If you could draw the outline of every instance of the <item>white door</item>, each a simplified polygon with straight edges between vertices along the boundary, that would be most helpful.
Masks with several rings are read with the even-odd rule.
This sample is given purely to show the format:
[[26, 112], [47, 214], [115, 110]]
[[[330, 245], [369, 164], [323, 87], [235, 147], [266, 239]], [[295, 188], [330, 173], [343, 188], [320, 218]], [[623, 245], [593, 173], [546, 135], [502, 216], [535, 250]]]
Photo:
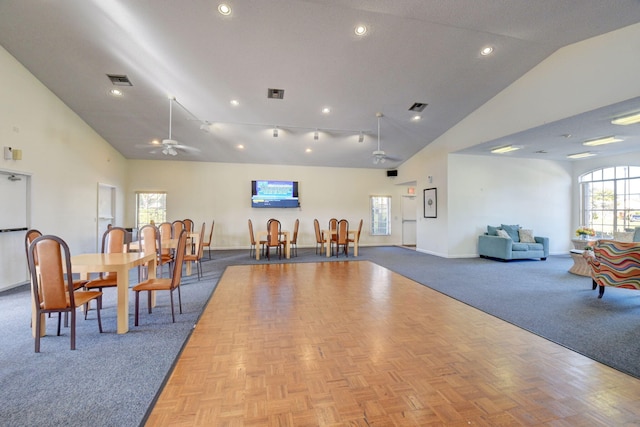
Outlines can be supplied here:
[[416, 197], [412, 195], [413, 196], [402, 196], [402, 244], [405, 246], [415, 246], [417, 239], [416, 232], [417, 234], [416, 212], [417, 206]]
[[30, 225], [30, 176], [0, 170], [0, 281], [0, 290], [10, 288], [28, 281], [29, 279], [24, 242], [25, 232]]

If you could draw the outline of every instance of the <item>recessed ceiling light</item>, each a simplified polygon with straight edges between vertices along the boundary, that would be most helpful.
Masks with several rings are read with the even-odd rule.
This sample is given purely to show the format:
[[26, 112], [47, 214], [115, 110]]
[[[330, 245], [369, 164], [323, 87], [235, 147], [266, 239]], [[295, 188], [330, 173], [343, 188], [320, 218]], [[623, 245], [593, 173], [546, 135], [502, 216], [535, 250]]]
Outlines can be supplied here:
[[116, 97], [123, 96], [123, 92], [121, 90], [117, 89], [111, 89], [110, 92], [111, 95]]
[[354, 31], [357, 36], [361, 36], [365, 35], [367, 31], [367, 27], [366, 26], [361, 24], [356, 26]]
[[153, 140], [151, 143], [154, 145], [158, 145], [160, 144], [159, 140]]
[[225, 16], [226, 16], [230, 15], [231, 11], [231, 7], [224, 3], [223, 3], [219, 5], [218, 8], [219, 13]]
[[482, 56], [486, 56], [491, 54], [493, 51], [494, 50], [493, 47], [489, 46], [483, 47], [480, 53]]
[[626, 116], [617, 118], [612, 120], [611, 123], [617, 125], [629, 125], [633, 124], [640, 123], [640, 113], [630, 115]]
[[244, 145], [240, 144], [239, 145], [238, 143], [237, 148], [241, 150], [245, 148]]
[[239, 101], [236, 99], [232, 99], [230, 102], [231, 105], [233, 106], [237, 106], [239, 105]]
[[522, 147], [518, 147], [509, 145], [509, 146], [498, 147], [491, 150], [491, 153], [498, 154], [502, 154], [518, 150]]
[[577, 159], [589, 157], [597, 155], [595, 153], [587, 152], [582, 152], [584, 153], [579, 153], [568, 155], [567, 154], [567, 158], [573, 159]]
[[415, 115], [410, 119], [413, 121], [419, 121], [421, 120], [421, 116], [419, 115]]
[[622, 141], [622, 139], [614, 136], [609, 136], [607, 137], [599, 138], [591, 140], [585, 141], [584, 140], [583, 145], [588, 146], [595, 146], [608, 144]]
[[322, 109], [322, 113], [325, 114], [329, 114], [331, 110], [330, 109], [329, 107], [325, 107]]
[[304, 151], [307, 153], [311, 153], [312, 151], [312, 149], [310, 148], [308, 148]]

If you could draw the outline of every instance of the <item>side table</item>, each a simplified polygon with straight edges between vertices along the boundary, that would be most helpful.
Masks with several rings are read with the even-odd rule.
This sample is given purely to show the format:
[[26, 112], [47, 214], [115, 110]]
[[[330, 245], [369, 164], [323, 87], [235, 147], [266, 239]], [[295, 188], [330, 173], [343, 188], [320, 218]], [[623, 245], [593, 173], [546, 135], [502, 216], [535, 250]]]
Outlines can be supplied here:
[[583, 256], [583, 250], [574, 249], [574, 250], [569, 251], [574, 263], [572, 267], [568, 271], [573, 274], [591, 277], [591, 269], [587, 261]]
[[571, 239], [572, 243], [573, 243], [574, 249], [582, 251], [590, 242], [596, 240], [594, 239]]

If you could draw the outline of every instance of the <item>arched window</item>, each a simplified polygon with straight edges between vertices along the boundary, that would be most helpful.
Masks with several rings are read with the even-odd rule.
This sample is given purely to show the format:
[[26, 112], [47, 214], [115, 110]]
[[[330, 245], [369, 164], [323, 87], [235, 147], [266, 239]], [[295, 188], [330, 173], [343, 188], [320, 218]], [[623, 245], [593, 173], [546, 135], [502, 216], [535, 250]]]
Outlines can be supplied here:
[[581, 226], [586, 226], [594, 229], [599, 237], [612, 237], [614, 232], [629, 231], [640, 225], [640, 166], [618, 166], [592, 171], [579, 177], [581, 198], [580, 211]]

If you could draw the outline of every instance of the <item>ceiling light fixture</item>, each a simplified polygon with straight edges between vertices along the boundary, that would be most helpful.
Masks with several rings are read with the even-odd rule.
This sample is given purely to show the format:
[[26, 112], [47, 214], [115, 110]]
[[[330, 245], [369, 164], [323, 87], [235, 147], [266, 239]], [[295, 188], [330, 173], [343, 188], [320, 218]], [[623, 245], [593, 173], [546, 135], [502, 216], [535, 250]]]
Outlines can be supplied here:
[[331, 110], [330, 109], [329, 107], [325, 107], [322, 109], [322, 113], [325, 114], [329, 114]]
[[493, 47], [489, 46], [483, 47], [480, 53], [482, 56], [486, 56], [491, 54], [493, 51], [494, 50]]
[[640, 113], [630, 115], [621, 117], [612, 120], [611, 123], [617, 125], [629, 125], [633, 124], [640, 123]]
[[319, 139], [319, 133], [317, 129], [316, 129], [314, 133], [314, 140], [318, 141], [317, 140]]
[[589, 157], [597, 155], [595, 153], [587, 152], [581, 152], [583, 153], [579, 153], [568, 155], [567, 154], [567, 158], [573, 159], [577, 159]]
[[518, 150], [522, 147], [518, 147], [509, 145], [509, 146], [498, 147], [491, 150], [491, 153], [498, 154], [502, 154]]
[[361, 36], [365, 35], [367, 31], [367, 27], [364, 25], [357, 25], [354, 31], [357, 36]]
[[278, 137], [278, 128], [276, 125], [273, 130], [273, 137], [276, 138]]
[[364, 135], [362, 131], [360, 131], [358, 138], [358, 142], [361, 143], [363, 143], [364, 139]]
[[584, 141], [582, 145], [589, 146], [596, 146], [608, 144], [622, 141], [622, 139], [614, 136], [607, 136], [609, 137], [604, 137], [591, 140]]
[[310, 148], [306, 148], [305, 152], [307, 153], [311, 153], [312, 151], [312, 149]]
[[233, 106], [237, 106], [239, 105], [239, 101], [235, 99], [232, 99], [230, 102], [231, 105]]
[[218, 6], [218, 10], [221, 15], [226, 16], [230, 15], [231, 11], [231, 7], [224, 3], [223, 3]]
[[170, 146], [165, 146], [162, 151], [163, 154], [165, 155], [169, 155], [176, 156], [178, 153], [174, 147]]
[[415, 115], [410, 119], [413, 121], [419, 121], [421, 120], [421, 116], [419, 115]]
[[117, 89], [111, 89], [110, 92], [111, 95], [117, 97], [123, 96], [123, 92], [121, 90]]

